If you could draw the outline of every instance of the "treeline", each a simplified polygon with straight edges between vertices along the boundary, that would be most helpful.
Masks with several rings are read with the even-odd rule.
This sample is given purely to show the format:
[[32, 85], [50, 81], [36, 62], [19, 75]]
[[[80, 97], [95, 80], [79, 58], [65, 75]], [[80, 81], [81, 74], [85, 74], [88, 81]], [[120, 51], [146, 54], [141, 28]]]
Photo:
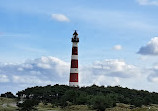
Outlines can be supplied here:
[[12, 98], [16, 98], [15, 94], [14, 96], [12, 92], [7, 92], [2, 94], [1, 93], [0, 97]]
[[157, 104], [158, 104], [158, 93], [152, 92], [153, 93], [146, 91], [142, 90], [138, 90], [125, 88], [118, 86], [113, 87], [109, 86], [108, 87], [92, 85], [93, 86], [81, 87], [71, 87], [64, 85], [59, 85], [57, 84], [53, 86], [49, 85], [44, 87], [38, 86], [30, 88], [25, 89], [25, 90], [20, 91], [15, 95], [18, 95], [18, 99], [23, 98], [26, 100], [35, 100], [39, 102], [43, 102], [45, 104], [50, 103], [54, 106], [60, 106], [64, 108], [65, 107], [69, 105], [87, 105], [91, 108], [96, 109], [100, 111], [104, 111], [107, 107], [108, 108], [116, 106], [116, 103], [123, 103], [133, 105], [136, 107], [141, 107], [142, 105]]

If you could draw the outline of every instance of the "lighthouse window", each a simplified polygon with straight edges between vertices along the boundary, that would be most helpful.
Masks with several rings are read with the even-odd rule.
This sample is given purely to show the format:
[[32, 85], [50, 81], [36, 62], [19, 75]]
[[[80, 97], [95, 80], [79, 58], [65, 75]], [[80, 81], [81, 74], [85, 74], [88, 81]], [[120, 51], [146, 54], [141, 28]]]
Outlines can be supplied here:
[[78, 55], [78, 48], [77, 47], [73, 47], [72, 50], [72, 55]]

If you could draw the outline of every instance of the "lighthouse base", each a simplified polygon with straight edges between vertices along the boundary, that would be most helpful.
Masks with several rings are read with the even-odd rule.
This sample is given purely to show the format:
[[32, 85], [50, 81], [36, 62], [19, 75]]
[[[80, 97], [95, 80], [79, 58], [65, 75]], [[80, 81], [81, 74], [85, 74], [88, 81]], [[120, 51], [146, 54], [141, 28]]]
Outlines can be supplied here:
[[69, 86], [72, 87], [79, 87], [78, 82], [69, 82]]

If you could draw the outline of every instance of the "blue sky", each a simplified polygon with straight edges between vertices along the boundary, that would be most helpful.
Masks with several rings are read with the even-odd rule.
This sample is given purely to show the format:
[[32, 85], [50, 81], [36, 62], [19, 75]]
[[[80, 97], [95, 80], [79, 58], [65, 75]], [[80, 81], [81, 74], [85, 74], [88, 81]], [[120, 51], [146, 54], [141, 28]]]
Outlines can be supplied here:
[[158, 0], [85, 0], [27, 0], [1, 0], [0, 3], [0, 93], [8, 91], [16, 92], [27, 87], [38, 85], [57, 84], [55, 83], [64, 84], [68, 84], [71, 53], [71, 39], [74, 29], [78, 31], [80, 40], [79, 45], [79, 55], [80, 85], [83, 86], [95, 84], [100, 85], [120, 85], [124, 87], [154, 91], [158, 92], [158, 45], [158, 23], [157, 21], [158, 17], [157, 13], [158, 9]]

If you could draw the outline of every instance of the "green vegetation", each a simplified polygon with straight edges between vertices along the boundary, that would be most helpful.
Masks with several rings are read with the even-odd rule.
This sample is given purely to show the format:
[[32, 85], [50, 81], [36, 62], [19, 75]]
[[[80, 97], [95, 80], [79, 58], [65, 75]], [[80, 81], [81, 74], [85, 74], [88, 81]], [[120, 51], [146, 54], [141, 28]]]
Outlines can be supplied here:
[[15, 111], [17, 109], [16, 104], [17, 100], [15, 99], [8, 98], [0, 97], [0, 111]]
[[40, 111], [59, 111], [60, 109], [60, 107], [53, 107], [51, 103], [46, 104], [40, 103], [39, 104], [37, 107], [37, 110]]
[[7, 92], [3, 94], [2, 93], [0, 97], [12, 98], [16, 98], [11, 92]]
[[92, 109], [91, 109], [86, 105], [70, 105], [72, 106], [68, 106], [62, 109], [59, 109], [59, 111], [97, 111]]
[[[44, 111], [80, 111], [106, 111], [149, 111], [158, 111], [158, 106], [155, 104], [158, 104], [158, 93], [145, 91], [143, 90], [137, 90], [133, 89], [123, 88], [119, 86], [112, 87], [110, 86], [106, 87], [102, 86], [98, 86], [94, 85], [86, 87], [71, 87], [64, 85], [57, 85], [59, 84], [52, 86], [50, 85], [42, 87], [36, 86], [37, 87], [28, 88], [17, 93], [18, 97], [17, 96], [18, 101], [19, 101], [17, 105], [18, 107], [18, 110], [23, 111], [29, 111], [33, 110]], [[15, 108], [10, 110], [3, 110], [5, 111], [14, 111], [17, 107], [13, 106], [13, 103], [16, 103], [16, 99], [10, 99], [3, 98], [0, 102], [0, 111], [4, 111], [1, 109], [11, 108]], [[7, 94], [9, 95], [13, 95], [10, 93], [5, 93], [5, 95]], [[21, 102], [21, 97], [23, 101], [25, 102]]]
[[[46, 104], [42, 103], [39, 103], [37, 107], [33, 107], [35, 108], [39, 111], [97, 111], [93, 109], [91, 109], [93, 108], [87, 105], [69, 105], [63, 108], [54, 106], [50, 103]], [[142, 107], [134, 107], [136, 106], [121, 103], [117, 103], [115, 107], [111, 108], [106, 108], [106, 111], [154, 111], [158, 111], [158, 105], [154, 104], [153, 104], [146, 106], [143, 105]], [[1, 99], [0, 103], [1, 103], [0, 107], [0, 111], [18, 111], [15, 109], [17, 109], [16, 107], [12, 107], [8, 105], [5, 108], [1, 107], [2, 103], [5, 104], [14, 103], [18, 102], [14, 99], [6, 98], [0, 98]], [[34, 111], [36, 110], [31, 110]], [[150, 106], [150, 110], [149, 109]]]
[[20, 108], [17, 110], [22, 111], [29, 111], [33, 110], [34, 111], [38, 109], [34, 106], [37, 106], [39, 103], [39, 101], [35, 99], [27, 99], [29, 100], [25, 100], [23, 103], [19, 103], [16, 105]]
[[40, 86], [41, 87], [35, 86], [37, 87], [28, 88], [17, 93], [19, 100], [21, 96], [25, 95], [25, 99], [28, 100], [35, 100], [44, 104], [47, 105], [48, 103], [52, 105], [52, 107], [60, 107], [64, 109], [65, 108], [75, 105], [86, 105], [91, 109], [100, 111], [104, 111], [106, 109], [112, 108], [116, 106], [116, 103], [120, 103], [129, 104], [131, 107], [132, 110], [135, 107], [140, 107], [143, 105], [148, 106], [146, 105], [154, 104], [158, 104], [158, 93], [153, 92], [153, 93], [148, 92], [148, 91], [123, 88], [119, 86], [112, 87], [110, 86], [106, 87], [102, 86], [98, 87], [100, 86], [93, 85], [89, 87], [80, 87], [82, 88], [76, 87], [71, 87], [64, 85], [57, 85], [59, 84], [52, 86], [50, 85], [42, 87]]

